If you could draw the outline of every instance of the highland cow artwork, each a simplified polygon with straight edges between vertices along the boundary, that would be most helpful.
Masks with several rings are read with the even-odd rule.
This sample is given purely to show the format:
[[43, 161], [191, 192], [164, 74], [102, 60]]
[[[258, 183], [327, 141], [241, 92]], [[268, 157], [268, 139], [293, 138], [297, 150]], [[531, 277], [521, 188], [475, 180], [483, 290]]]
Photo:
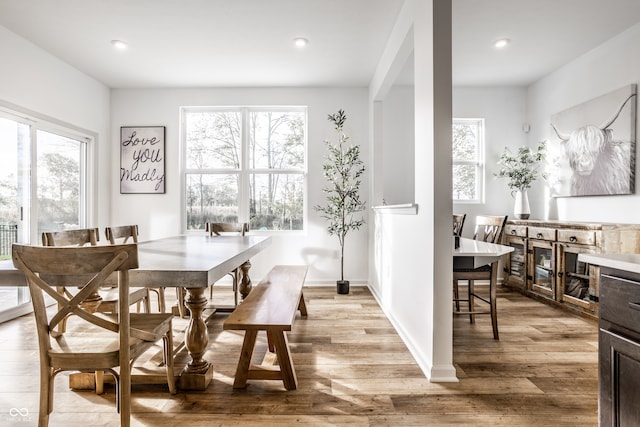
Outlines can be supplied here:
[[551, 116], [551, 137], [548, 145], [549, 181], [552, 197], [634, 194], [635, 188], [636, 116], [636, 85], [632, 84]]

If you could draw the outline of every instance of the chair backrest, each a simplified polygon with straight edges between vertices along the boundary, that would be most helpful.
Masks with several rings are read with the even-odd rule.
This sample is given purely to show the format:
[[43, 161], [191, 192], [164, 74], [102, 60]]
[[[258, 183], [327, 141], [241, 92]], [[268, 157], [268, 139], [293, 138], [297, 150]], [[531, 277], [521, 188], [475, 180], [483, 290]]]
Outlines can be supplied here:
[[500, 243], [501, 241], [503, 232], [508, 216], [494, 216], [480, 215], [476, 217], [474, 235], [474, 240], [480, 240], [491, 243]]
[[117, 239], [124, 239], [120, 243], [128, 243], [130, 238], [132, 243], [138, 243], [138, 225], [125, 225], [127, 226], [109, 227], [105, 227], [105, 237], [111, 244], [115, 244]]
[[207, 222], [205, 226], [206, 231], [208, 232], [210, 236], [214, 234], [219, 237], [223, 233], [235, 233], [244, 236], [249, 229], [248, 223], [225, 223]]
[[456, 236], [462, 236], [462, 234], [464, 223], [466, 218], [466, 214], [453, 214], [453, 235]]
[[[139, 267], [137, 245], [131, 244], [107, 246], [61, 247], [49, 247], [12, 244], [12, 256], [14, 265], [26, 275], [33, 305], [41, 354], [51, 347], [50, 334], [57, 335], [56, 328], [69, 314], [74, 314], [88, 322], [105, 329], [115, 332], [119, 331], [118, 324], [84, 310], [80, 305], [87, 296], [96, 291], [112, 273], [117, 271], [120, 300], [121, 319], [127, 317], [125, 321], [121, 320], [119, 324], [128, 329], [128, 315], [129, 311], [128, 296], [129, 279], [127, 270]], [[56, 287], [69, 284], [81, 287], [80, 291], [72, 296], [57, 292]], [[53, 312], [47, 309], [44, 297], [45, 293], [57, 301], [57, 311]]]
[[78, 229], [49, 232], [42, 232], [42, 246], [84, 246], [88, 244], [92, 246], [95, 246], [99, 240], [99, 230], [96, 228], [88, 228], [84, 229]]

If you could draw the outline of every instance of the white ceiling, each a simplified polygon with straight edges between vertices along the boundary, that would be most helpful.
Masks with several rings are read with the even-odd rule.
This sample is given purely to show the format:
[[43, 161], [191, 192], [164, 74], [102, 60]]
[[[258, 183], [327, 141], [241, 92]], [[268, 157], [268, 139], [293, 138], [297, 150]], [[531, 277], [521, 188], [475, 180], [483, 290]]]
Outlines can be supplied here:
[[[110, 87], [117, 88], [246, 86], [367, 86], [404, 0], [63, 0], [0, 0], [0, 24]], [[527, 85], [640, 21], [640, 0], [453, 0], [453, 85]], [[507, 49], [496, 52], [491, 43], [502, 36], [513, 40]], [[131, 45], [127, 51], [117, 51], [109, 44], [112, 39], [124, 39]], [[310, 40], [304, 51], [293, 47], [292, 38], [300, 36]]]

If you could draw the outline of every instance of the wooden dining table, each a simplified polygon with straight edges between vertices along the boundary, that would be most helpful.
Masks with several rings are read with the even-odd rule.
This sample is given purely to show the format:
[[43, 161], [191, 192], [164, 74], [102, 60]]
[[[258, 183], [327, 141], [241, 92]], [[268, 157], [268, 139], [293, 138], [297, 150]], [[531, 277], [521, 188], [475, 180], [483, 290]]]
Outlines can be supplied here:
[[[213, 368], [211, 363], [203, 358], [208, 346], [208, 333], [203, 313], [208, 304], [205, 290], [234, 269], [239, 268], [242, 272], [239, 287], [240, 292], [243, 297], [250, 292], [252, 284], [249, 274], [250, 259], [271, 244], [271, 236], [209, 236], [205, 234], [186, 234], [177, 236], [146, 241], [138, 243], [139, 267], [129, 272], [131, 286], [162, 287], [182, 287], [186, 289], [185, 304], [191, 314], [185, 332], [185, 345], [190, 360], [180, 374], [179, 383], [182, 389], [205, 390], [213, 377]], [[26, 281], [21, 272], [14, 267], [12, 261], [1, 261], [0, 266], [0, 286], [26, 286]]]

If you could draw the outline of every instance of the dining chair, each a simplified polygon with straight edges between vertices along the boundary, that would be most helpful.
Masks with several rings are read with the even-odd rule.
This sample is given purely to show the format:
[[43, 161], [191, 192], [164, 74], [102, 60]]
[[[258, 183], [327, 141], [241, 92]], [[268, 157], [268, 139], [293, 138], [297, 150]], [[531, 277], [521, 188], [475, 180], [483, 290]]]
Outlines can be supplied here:
[[[122, 243], [138, 243], [138, 238], [139, 234], [137, 225], [124, 225], [126, 226], [106, 227], [105, 230], [105, 237], [111, 244]], [[165, 292], [163, 287], [156, 288], [148, 287], [143, 288], [136, 288], [138, 289], [142, 289], [142, 292], [146, 292], [146, 303], [145, 308], [147, 312], [150, 312], [150, 303], [149, 292], [155, 293], [157, 297], [158, 307], [158, 311], [162, 313], [166, 312]], [[136, 298], [131, 296], [130, 296], [130, 300]]]
[[[74, 229], [42, 233], [42, 242], [43, 246], [81, 246], [90, 245], [95, 246], [99, 240], [99, 230], [96, 228], [86, 228], [84, 229]], [[112, 291], [113, 287], [104, 287], [103, 291], [90, 296], [83, 304], [86, 310], [90, 310], [104, 312], [116, 312], [117, 308], [117, 292]], [[130, 288], [129, 303], [138, 305], [142, 302], [146, 312], [150, 312], [149, 294], [147, 288]]]
[[[244, 236], [249, 230], [249, 223], [229, 223], [207, 222], [205, 225], [205, 231], [209, 233], [209, 236], [237, 235]], [[234, 304], [231, 308], [231, 312], [238, 304], [238, 297], [239, 283], [241, 271], [239, 267], [228, 273], [232, 280], [232, 288], [234, 299]], [[213, 297], [213, 285], [209, 287], [211, 300]], [[228, 311], [230, 310], [223, 307], [218, 307], [218, 310], [223, 311]]]
[[[499, 339], [497, 320], [496, 290], [497, 280], [498, 261], [494, 261], [491, 265], [486, 265], [476, 268], [459, 267], [454, 264], [453, 277], [453, 290], [455, 306], [455, 314], [468, 314], [470, 318], [470, 323], [475, 323], [475, 314], [490, 314], [494, 339]], [[505, 225], [507, 220], [507, 216], [498, 216], [478, 215], [475, 219], [475, 226], [473, 239], [493, 243], [500, 243]], [[489, 298], [476, 294], [474, 283], [477, 280], [489, 280]], [[459, 280], [464, 280], [468, 281], [467, 298], [462, 300], [459, 295], [458, 284]], [[489, 305], [489, 311], [476, 311], [474, 302], [478, 299]], [[468, 311], [461, 311], [460, 306], [460, 301], [468, 303]]]
[[[84, 229], [79, 229], [50, 232], [43, 232], [41, 236], [43, 246], [82, 246], [89, 245], [96, 246], [99, 240], [99, 233], [97, 228], [88, 228]], [[95, 311], [100, 301], [99, 293], [97, 291], [87, 296], [87, 297], [82, 303], [82, 307], [89, 311]], [[71, 292], [66, 286], [61, 285], [56, 287], [58, 292], [72, 298], [73, 296]], [[58, 328], [59, 332], [64, 332], [66, 319], [59, 323]]]
[[466, 217], [466, 214], [453, 214], [453, 235], [456, 236], [461, 237]]
[[[168, 387], [171, 394], [176, 394], [173, 359], [172, 315], [162, 313], [129, 313], [129, 270], [138, 267], [137, 244], [72, 247], [50, 247], [13, 244], [12, 255], [14, 265], [25, 274], [30, 292], [36, 324], [40, 365], [40, 391], [38, 427], [47, 427], [53, 408], [54, 381], [57, 374], [64, 371], [108, 371], [114, 376], [116, 388], [116, 406], [120, 414], [120, 426], [130, 426], [131, 402], [131, 366], [138, 357], [162, 338], [164, 343], [164, 352]], [[82, 301], [90, 294], [96, 292], [114, 272], [117, 276], [119, 295], [118, 314], [90, 313], [81, 307]], [[70, 284], [81, 289], [72, 298], [55, 290], [57, 286]], [[63, 333], [56, 332], [57, 327], [70, 314], [75, 314]], [[57, 301], [57, 311], [48, 310], [45, 300], [45, 294]]]
[[[42, 232], [42, 240], [43, 246], [56, 247], [82, 247], [87, 245], [96, 246], [99, 239], [99, 230], [96, 228], [87, 228], [85, 229], [75, 229], [50, 232]], [[97, 288], [86, 297], [80, 304], [83, 309], [89, 312], [117, 313], [119, 296], [119, 291], [111, 285]], [[147, 288], [129, 288], [129, 304], [136, 304], [138, 308], [141, 301], [144, 303], [145, 311], [150, 313], [149, 294]], [[103, 394], [104, 388], [103, 371], [95, 371], [95, 388], [96, 394]], [[73, 297], [68, 287], [63, 284], [57, 288], [58, 292], [66, 294], [69, 298]], [[58, 324], [59, 332], [64, 332], [66, 325], [66, 318]]]

